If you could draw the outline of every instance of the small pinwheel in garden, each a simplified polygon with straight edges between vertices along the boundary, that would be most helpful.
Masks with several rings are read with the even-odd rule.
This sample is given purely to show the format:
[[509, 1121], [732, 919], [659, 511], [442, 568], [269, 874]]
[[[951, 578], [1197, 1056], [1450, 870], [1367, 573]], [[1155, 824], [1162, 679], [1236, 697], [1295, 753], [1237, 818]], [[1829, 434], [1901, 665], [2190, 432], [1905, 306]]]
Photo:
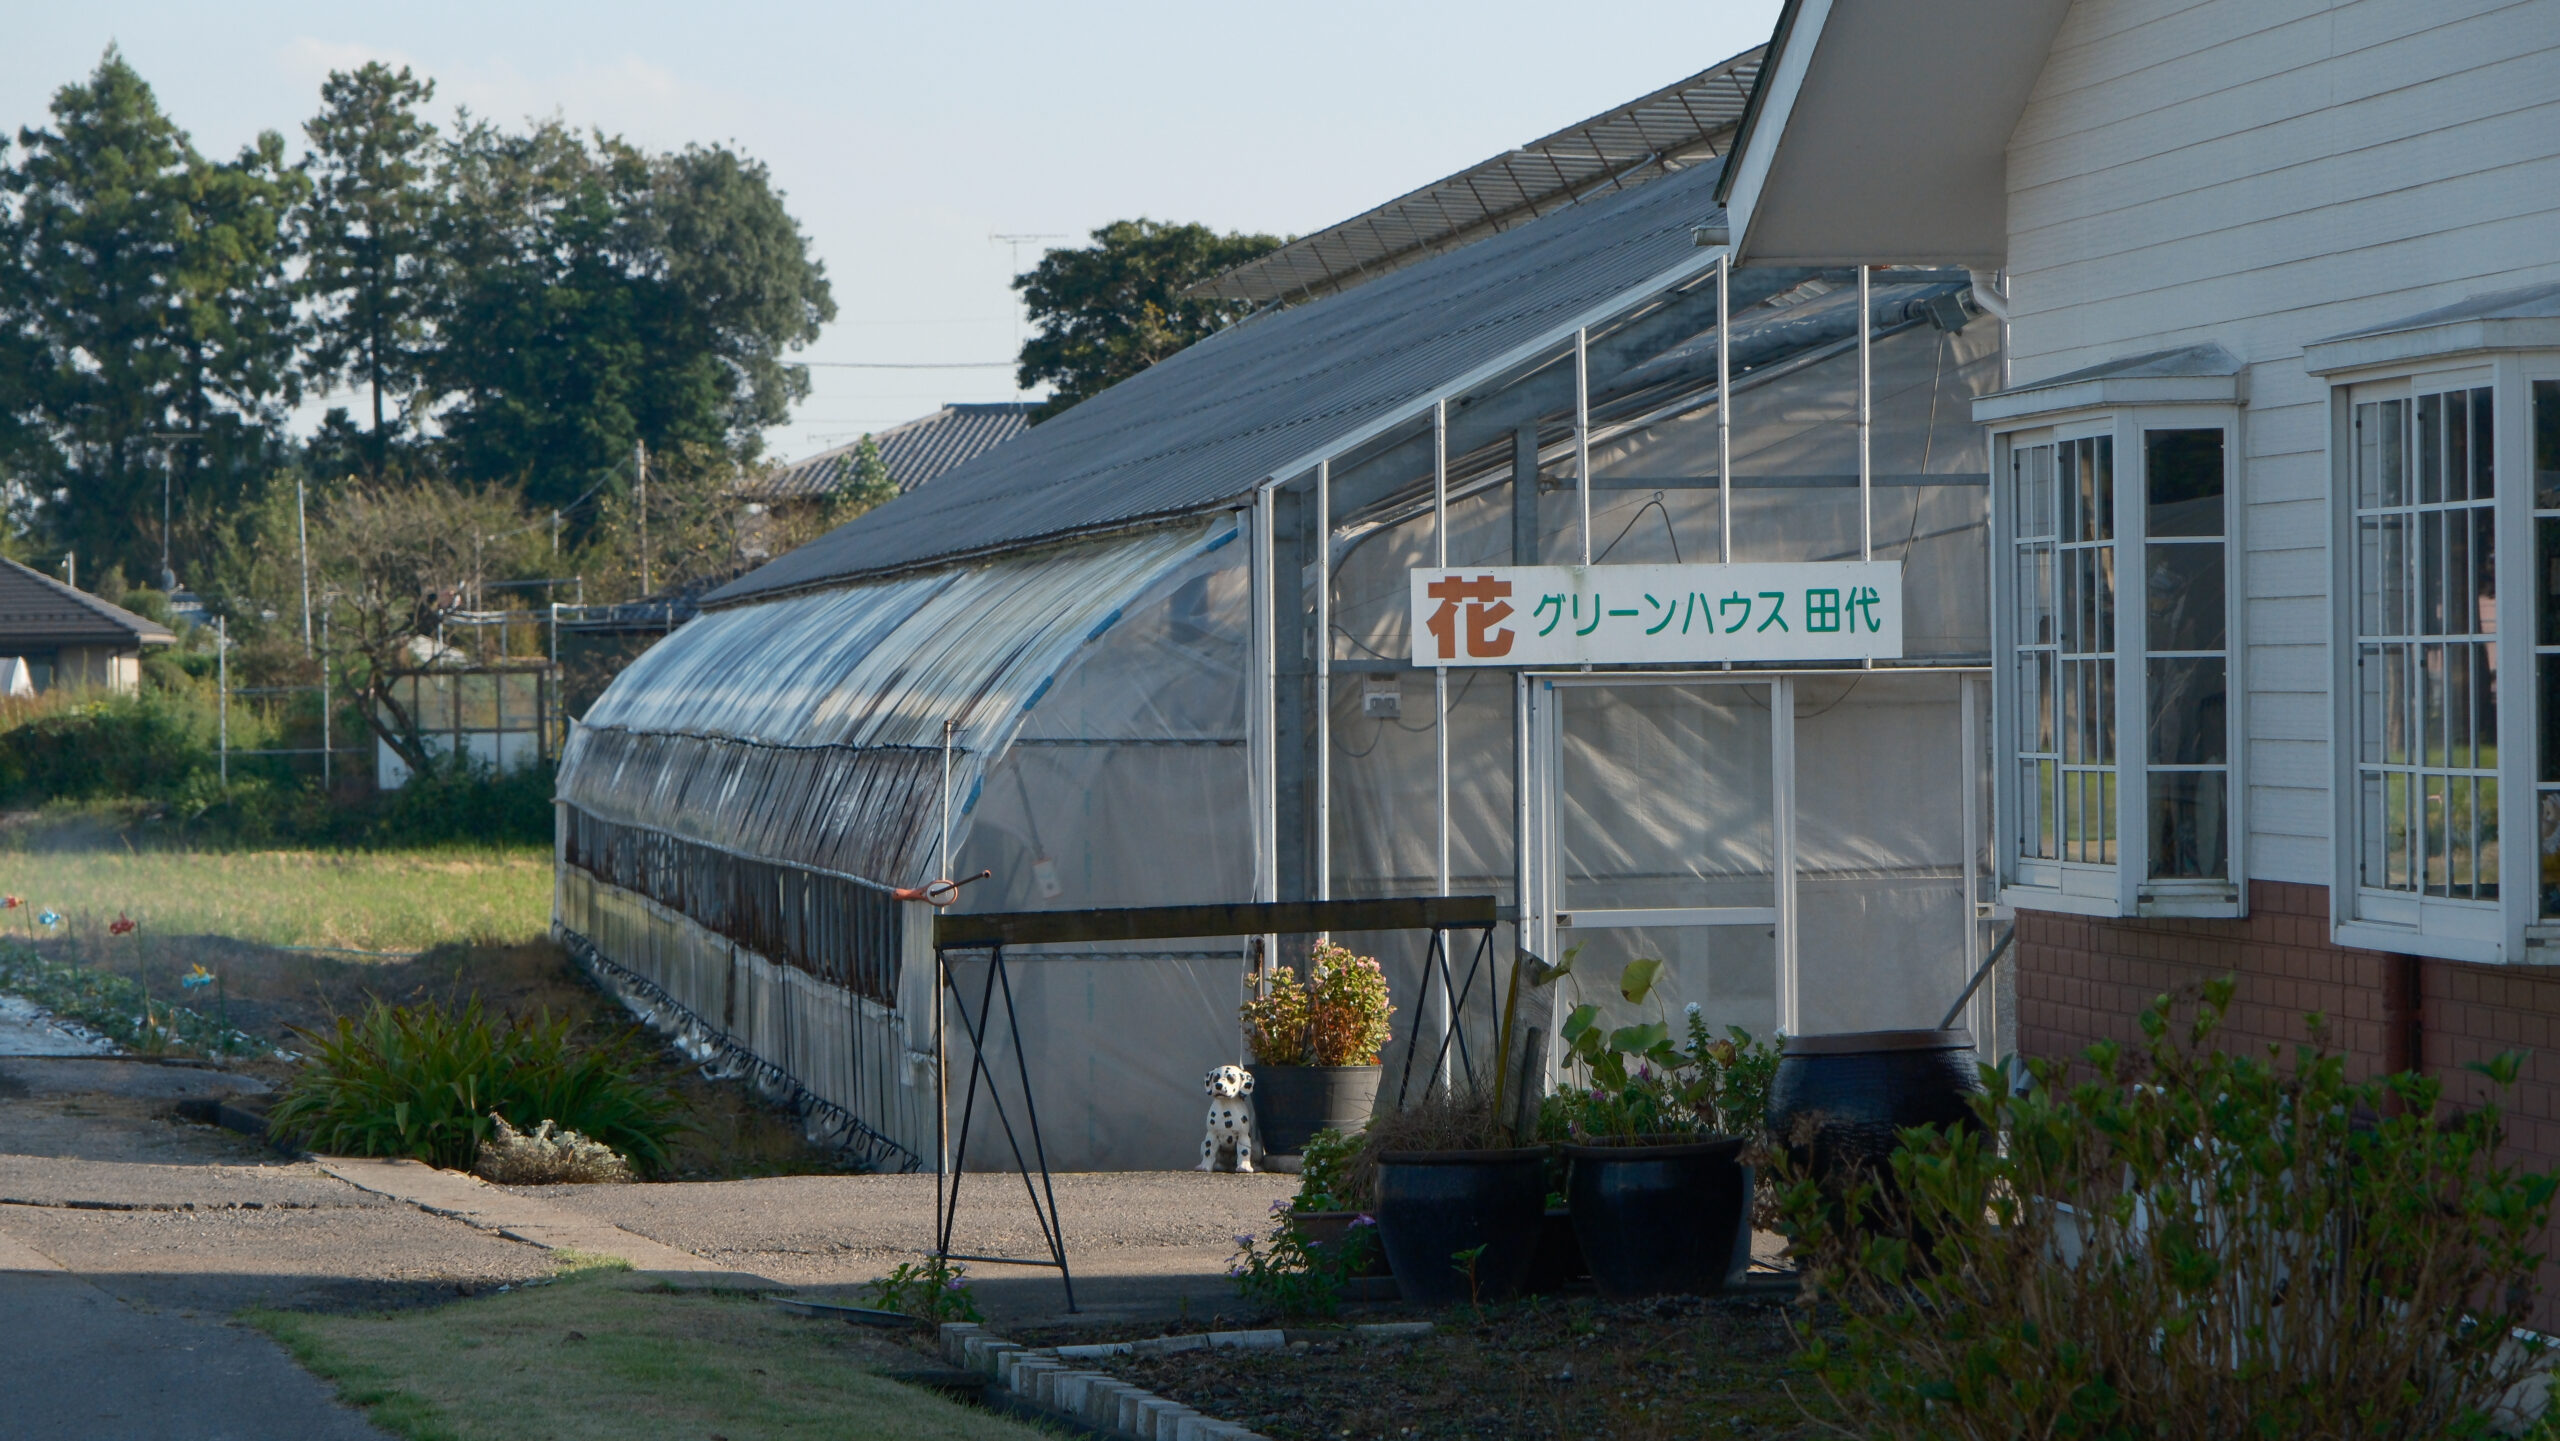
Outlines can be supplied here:
[[111, 935], [121, 935], [128, 934], [135, 930], [138, 923], [121, 912], [110, 924], [108, 928]]
[[25, 903], [23, 899], [16, 895], [0, 896], [0, 909], [8, 909], [13, 910], [22, 907]]
[[37, 918], [40, 924], [48, 928], [58, 927], [62, 920], [60, 914], [50, 909], [46, 909], [39, 914]]
[[214, 984], [217, 976], [200, 963], [197, 963], [180, 978], [181, 986], [188, 988], [198, 988]]

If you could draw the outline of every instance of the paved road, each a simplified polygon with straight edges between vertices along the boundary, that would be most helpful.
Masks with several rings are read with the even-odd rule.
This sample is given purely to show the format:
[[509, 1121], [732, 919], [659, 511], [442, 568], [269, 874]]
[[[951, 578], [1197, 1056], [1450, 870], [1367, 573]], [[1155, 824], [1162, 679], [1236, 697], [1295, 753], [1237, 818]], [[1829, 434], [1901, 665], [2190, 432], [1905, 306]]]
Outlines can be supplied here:
[[92, 1438], [96, 1441], [270, 1441], [281, 1436], [326, 1441], [385, 1441], [384, 1434], [335, 1400], [331, 1388], [300, 1368], [268, 1338], [235, 1322], [132, 1304], [55, 1265], [51, 1258], [0, 1233], [0, 1334], [10, 1338], [0, 1349], [0, 1434], [15, 1438]]
[[[561, 1205], [727, 1266], [802, 1288], [848, 1289], [932, 1249], [935, 1185], [931, 1175], [779, 1177], [721, 1182], [527, 1188]], [[1054, 1186], [1080, 1307], [1088, 1312], [1121, 1317], [1197, 1318], [1234, 1313], [1238, 1296], [1226, 1273], [1239, 1233], [1268, 1233], [1271, 1204], [1296, 1193], [1295, 1176], [1148, 1172], [1057, 1175]], [[1019, 1176], [973, 1173], [965, 1178], [953, 1249], [986, 1255], [1037, 1256], [1046, 1252]], [[979, 1299], [993, 1320], [1028, 1323], [1056, 1319], [1064, 1308], [1064, 1292], [1053, 1271], [979, 1263], [969, 1266]]]

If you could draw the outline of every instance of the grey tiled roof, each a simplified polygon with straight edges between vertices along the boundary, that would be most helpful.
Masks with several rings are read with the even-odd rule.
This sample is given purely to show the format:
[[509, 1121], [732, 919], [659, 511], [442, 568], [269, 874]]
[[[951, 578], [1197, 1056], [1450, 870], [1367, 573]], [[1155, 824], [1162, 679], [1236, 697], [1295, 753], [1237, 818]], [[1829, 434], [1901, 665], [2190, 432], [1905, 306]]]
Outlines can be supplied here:
[[176, 637], [167, 627], [81, 591], [16, 562], [0, 559], [0, 655], [63, 645], [135, 646], [171, 643]]
[[[900, 494], [910, 491], [953, 467], [1023, 433], [1038, 402], [951, 403], [932, 413], [871, 435]], [[849, 479], [859, 445], [857, 441], [803, 459], [740, 488], [740, 493], [752, 499], [781, 500], [814, 498], [832, 493]]]

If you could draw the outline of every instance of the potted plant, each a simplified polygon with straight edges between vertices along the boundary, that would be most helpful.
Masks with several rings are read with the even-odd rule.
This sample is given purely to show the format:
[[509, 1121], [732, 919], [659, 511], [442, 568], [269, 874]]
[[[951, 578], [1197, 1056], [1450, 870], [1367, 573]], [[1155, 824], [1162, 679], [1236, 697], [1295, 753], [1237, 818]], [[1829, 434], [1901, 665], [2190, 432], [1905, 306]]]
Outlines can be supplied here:
[[[1578, 1006], [1559, 1031], [1569, 1057], [1587, 1067], [1591, 1085], [1550, 1096], [1539, 1112], [1541, 1136], [1560, 1142], [1570, 1168], [1567, 1192], [1572, 1225], [1591, 1275], [1602, 1294], [1623, 1297], [1664, 1293], [1713, 1294], [1748, 1260], [1753, 1176], [1744, 1155], [1754, 1140], [1776, 1052], [1737, 1029], [1724, 1041], [1709, 1035], [1697, 1007], [1688, 1009], [1687, 1049], [1675, 1043], [1665, 1020], [1604, 1031], [1596, 1004]], [[1662, 962], [1645, 959], [1631, 962], [1620, 976], [1620, 993], [1633, 1005], [1649, 999]]]
[[1357, 1135], [1369, 1122], [1382, 1074], [1381, 1055], [1390, 1037], [1389, 1019], [1395, 1011], [1378, 961], [1327, 941], [1315, 945], [1304, 980], [1290, 967], [1280, 967], [1268, 978], [1264, 993], [1244, 1003], [1241, 1014], [1251, 1055], [1256, 1119], [1261, 1147], [1267, 1154], [1300, 1155], [1311, 1136], [1324, 1129]]
[[1492, 1092], [1436, 1088], [1415, 1104], [1379, 1117], [1370, 1126], [1363, 1152], [1375, 1168], [1375, 1214], [1381, 1241], [1402, 1298], [1415, 1304], [1477, 1303], [1518, 1291], [1536, 1257], [1547, 1192], [1547, 1147], [1515, 1145]]
[[[1299, 1191], [1286, 1205], [1285, 1221], [1309, 1255], [1327, 1255], [1350, 1242], [1355, 1232], [1373, 1229], [1375, 1165], [1363, 1166], [1363, 1137], [1327, 1128], [1312, 1134], [1304, 1146]], [[1382, 1247], [1372, 1234], [1361, 1248], [1358, 1263], [1346, 1272], [1348, 1278], [1383, 1278], [1390, 1274]]]

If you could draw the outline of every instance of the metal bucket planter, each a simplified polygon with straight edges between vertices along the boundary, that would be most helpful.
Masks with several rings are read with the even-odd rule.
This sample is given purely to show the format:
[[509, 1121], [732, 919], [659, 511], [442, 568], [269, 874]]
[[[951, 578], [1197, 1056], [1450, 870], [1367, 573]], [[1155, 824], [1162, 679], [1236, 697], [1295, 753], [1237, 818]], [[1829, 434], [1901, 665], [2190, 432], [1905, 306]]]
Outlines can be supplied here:
[[1327, 1067], [1255, 1064], [1247, 1066], [1255, 1082], [1253, 1099], [1261, 1149], [1267, 1154], [1297, 1155], [1316, 1131], [1330, 1129], [1349, 1135], [1365, 1129], [1373, 1111], [1383, 1069], [1381, 1065]]
[[[1435, 1305], [1506, 1297], [1518, 1291], [1536, 1255], [1546, 1196], [1545, 1149], [1535, 1147], [1493, 1150], [1384, 1153], [1379, 1158], [1377, 1221], [1400, 1294], [1409, 1303]], [[1472, 1262], [1460, 1258], [1474, 1251]]]
[[[1739, 1162], [1744, 1137], [1644, 1137], [1627, 1144], [1565, 1146], [1571, 1169], [1568, 1193], [1574, 1231], [1596, 1286], [1605, 1297], [1626, 1298], [1667, 1293], [1705, 1295], [1721, 1292], [1735, 1266], [1738, 1230], [1746, 1238], [1750, 1207], [1750, 1174]], [[1738, 1243], [1747, 1262], [1747, 1238]]]

